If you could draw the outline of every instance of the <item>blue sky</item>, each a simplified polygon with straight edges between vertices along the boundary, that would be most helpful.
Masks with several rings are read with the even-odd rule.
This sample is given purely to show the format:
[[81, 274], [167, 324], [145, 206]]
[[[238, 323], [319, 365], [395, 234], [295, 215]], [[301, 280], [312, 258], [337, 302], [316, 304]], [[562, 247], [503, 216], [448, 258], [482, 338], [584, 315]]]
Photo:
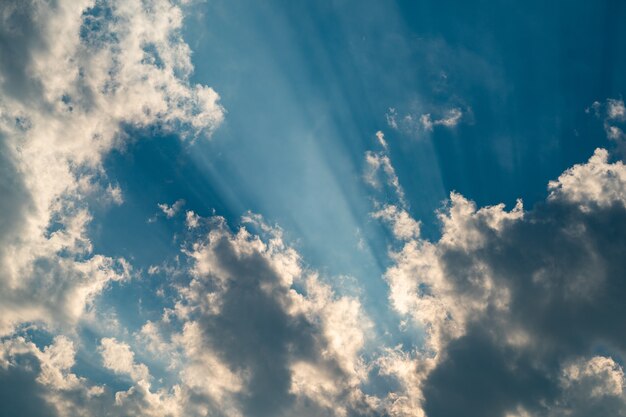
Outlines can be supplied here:
[[[138, 224], [158, 211], [157, 204], [185, 200], [187, 208], [203, 215], [219, 214], [235, 224], [245, 212], [261, 213], [269, 223], [279, 225], [311, 266], [332, 276], [350, 275], [377, 300], [386, 289], [381, 275], [388, 264], [386, 229], [371, 218], [375, 195], [363, 178], [365, 152], [377, 146], [375, 132], [381, 130], [389, 142], [395, 169], [406, 191], [410, 213], [422, 222], [424, 235], [435, 239], [440, 231], [435, 214], [451, 191], [457, 191], [481, 206], [503, 202], [511, 208], [520, 197], [529, 208], [546, 197], [546, 183], [572, 164], [585, 161], [597, 146], [609, 146], [601, 121], [584, 111], [596, 100], [619, 96], [623, 86], [624, 56], [607, 40], [619, 35], [620, 28], [606, 22], [619, 13], [619, 4], [565, 9], [532, 2], [519, 11], [507, 1], [490, 7], [464, 6], [462, 2], [381, 5], [377, 2], [317, 2], [313, 3], [267, 2], [261, 5], [217, 1], [192, 6], [183, 36], [192, 48], [195, 70], [191, 80], [215, 87], [227, 112], [225, 121], [209, 140], [181, 145], [175, 136], [143, 141], [109, 157], [108, 175], [121, 183], [129, 203], [106, 213], [105, 229], [110, 229], [111, 239], [102, 231], [103, 251], [121, 255], [129, 251], [147, 266], [178, 247], [168, 237], [176, 232], [168, 225]], [[391, 108], [398, 116], [445, 113], [449, 108], [461, 108], [465, 115], [453, 129], [438, 128], [426, 133], [413, 127], [394, 129], [387, 123]], [[154, 239], [154, 245], [145, 245], [145, 233]], [[123, 246], [119, 246], [119, 233], [127, 233]]]
[[626, 295], [621, 254], [626, 245], [626, 170], [623, 164], [626, 74], [626, 6], [622, 2], [404, 1], [148, 1], [86, 0], [79, 2], [9, 1], [0, 6], [0, 164], [3, 220], [0, 225], [0, 354], [0, 400], [8, 414], [38, 415], [8, 388], [15, 385], [42, 415], [249, 416], [499, 416], [626, 415], [622, 295]]

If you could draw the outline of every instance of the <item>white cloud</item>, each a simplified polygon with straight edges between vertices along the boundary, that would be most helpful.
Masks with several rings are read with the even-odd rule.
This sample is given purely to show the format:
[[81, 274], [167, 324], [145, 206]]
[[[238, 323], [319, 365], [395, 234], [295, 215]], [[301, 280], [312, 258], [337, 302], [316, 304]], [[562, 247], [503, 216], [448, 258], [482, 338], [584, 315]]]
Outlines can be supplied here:
[[[64, 336], [56, 336], [51, 344], [41, 350], [33, 343], [20, 336], [3, 340], [0, 344], [0, 381], [4, 384], [2, 389], [7, 389], [7, 384], [18, 384], [18, 389], [25, 390], [19, 395], [24, 395], [28, 400], [30, 404], [24, 408], [40, 414], [60, 416], [71, 415], [81, 416], [94, 415], [89, 406], [95, 405], [95, 410], [104, 399], [105, 388], [91, 383], [86, 379], [73, 374], [71, 370], [75, 363], [76, 348], [73, 341]], [[3, 371], [20, 375], [15, 379], [4, 379]]]
[[2, 234], [0, 252], [0, 334], [10, 333], [15, 325], [27, 321], [60, 322], [77, 320], [93, 298], [113, 279], [120, 279], [119, 267], [128, 271], [124, 260], [107, 258], [93, 253], [87, 230], [91, 218], [85, 198], [94, 193], [106, 193], [116, 205], [124, 202], [119, 186], [98, 186], [98, 178], [104, 178], [102, 160], [112, 148], [122, 146], [127, 135], [123, 126], [139, 129], [155, 125], [193, 139], [204, 133], [210, 134], [222, 120], [224, 112], [218, 103], [219, 97], [210, 87], [189, 84], [188, 78], [192, 70], [189, 48], [180, 35], [183, 17], [181, 7], [167, 0], [104, 1], [97, 3], [86, 0], [56, 2], [3, 2], [0, 8], [0, 41], [13, 46], [0, 45], [3, 55], [0, 59], [0, 131], [3, 173], [2, 193], [9, 197], [0, 207], [13, 216], [10, 221], [0, 223]]
[[609, 119], [613, 120], [622, 121], [626, 120], [626, 108], [622, 99], [607, 99], [607, 115]]
[[371, 214], [374, 218], [383, 219], [391, 225], [395, 237], [404, 240], [409, 240], [420, 236], [420, 223], [412, 218], [407, 211], [392, 205], [387, 205], [382, 209]]
[[593, 155], [586, 164], [578, 164], [566, 170], [558, 179], [549, 183], [550, 200], [562, 200], [579, 205], [587, 210], [592, 206], [606, 207], [616, 203], [626, 205], [626, 168], [621, 160], [614, 163], [608, 163], [608, 152], [604, 149], [596, 149]]
[[419, 121], [425, 131], [430, 131], [433, 129], [433, 125], [434, 125], [430, 114], [428, 113], [429, 114], [424, 114], [420, 116]]
[[433, 124], [436, 125], [441, 125], [447, 127], [453, 127], [457, 125], [461, 119], [463, 115], [461, 109], [457, 108], [449, 109], [442, 118], [434, 121]]
[[170, 206], [165, 203], [159, 203], [158, 206], [161, 211], [165, 214], [167, 218], [171, 218], [175, 216], [182, 207], [184, 206], [185, 202], [183, 199], [179, 199], [174, 203]]
[[[435, 127], [439, 126], [451, 129], [457, 126], [464, 119], [464, 111], [458, 107], [455, 107], [444, 110], [438, 109], [434, 110], [435, 116], [431, 112], [421, 113], [408, 113], [400, 118], [396, 109], [390, 108], [386, 114], [386, 118], [388, 126], [395, 130], [399, 130], [408, 134], [419, 134], [423, 132], [432, 132]], [[467, 107], [465, 110], [471, 113], [471, 108]]]
[[392, 129], [396, 130], [398, 129], [397, 114], [397, 110], [394, 108], [389, 108], [389, 109], [385, 116], [387, 121], [387, 123]]
[[366, 151], [365, 156], [365, 167], [364, 178], [365, 182], [376, 189], [381, 190], [381, 178], [383, 183], [390, 187], [395, 196], [403, 206], [406, 206], [405, 196], [404, 191], [400, 184], [396, 171], [391, 163], [388, 151], [388, 145], [384, 138], [383, 131], [377, 131], [376, 136], [383, 150], [379, 152]]
[[123, 204], [123, 198], [122, 191], [119, 185], [113, 186], [110, 184], [108, 184], [106, 190], [106, 191], [109, 196], [109, 197], [114, 204], [119, 205]]
[[388, 412], [390, 416], [397, 417], [411, 416], [412, 417], [426, 417], [421, 405], [424, 399], [421, 389], [422, 383], [432, 366], [433, 359], [427, 356], [421, 355], [416, 356], [404, 351], [400, 345], [394, 348], [386, 348], [382, 353], [375, 363], [378, 368], [378, 373], [383, 376], [394, 378], [399, 384], [400, 388], [390, 392], [384, 400], [384, 409]]
[[559, 376], [560, 389], [562, 393], [559, 399], [545, 414], [550, 417], [559, 417], [563, 416], [582, 417], [592, 415], [602, 415], [621, 416], [626, 415], [626, 396], [624, 392], [624, 373], [622, 368], [613, 358], [604, 356], [594, 356], [589, 359], [580, 357], [573, 359], [564, 365]]
[[223, 409], [229, 409], [234, 416], [238, 414], [233, 396], [243, 391], [246, 380], [245, 372], [235, 373], [210, 347], [206, 345], [200, 323], [196, 321], [189, 321], [185, 325], [181, 334], [175, 337], [175, 341], [183, 347], [184, 355], [184, 362], [180, 374], [181, 380], [189, 389], [207, 396], [218, 404]]
[[462, 111], [458, 108], [454, 108], [449, 110], [439, 119], [433, 120], [430, 113], [420, 115], [419, 121], [424, 130], [428, 131], [432, 131], [434, 126], [442, 126], [450, 128], [454, 127], [458, 124], [461, 119], [463, 115]]
[[192, 211], [187, 211], [186, 214], [186, 219], [185, 223], [188, 229], [193, 229], [199, 226], [200, 222], [200, 218], [197, 214]]
[[377, 131], [375, 135], [379, 143], [385, 151], [386, 150], [388, 149], [388, 145], [386, 139], [385, 141], [384, 133], [381, 131]]
[[134, 382], [143, 381], [150, 381], [150, 374], [146, 365], [140, 363], [136, 363], [134, 359], [134, 353], [128, 344], [122, 342], [118, 342], [115, 338], [103, 338], [100, 343], [100, 350], [102, 357], [104, 367], [111, 370], [117, 374], [121, 374], [128, 375]]

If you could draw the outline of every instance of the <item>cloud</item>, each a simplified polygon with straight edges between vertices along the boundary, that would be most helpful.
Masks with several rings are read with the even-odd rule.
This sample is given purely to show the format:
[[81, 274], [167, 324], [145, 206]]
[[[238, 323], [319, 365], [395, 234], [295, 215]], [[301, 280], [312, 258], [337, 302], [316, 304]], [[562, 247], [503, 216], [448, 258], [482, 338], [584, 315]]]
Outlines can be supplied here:
[[624, 372], [622, 367], [611, 358], [602, 356], [595, 356], [589, 359], [578, 358], [573, 360], [562, 369], [560, 383], [563, 393], [556, 406], [549, 415], [567, 415], [577, 417], [593, 415], [601, 415], [622, 416], [626, 415], [626, 397], [624, 391]]
[[187, 228], [192, 229], [198, 227], [200, 223], [200, 218], [197, 214], [192, 211], [188, 211], [186, 212], [185, 223], [187, 227]]
[[386, 184], [391, 190], [393, 197], [398, 199], [403, 206], [406, 206], [405, 194], [395, 170], [391, 163], [388, 145], [385, 139], [383, 131], [377, 131], [376, 137], [383, 150], [378, 152], [367, 151], [365, 155], [365, 166], [364, 179], [367, 184], [378, 190], [382, 189], [382, 184]]
[[36, 357], [28, 352], [24, 352], [16, 353], [10, 364], [7, 361], [6, 352], [3, 350], [3, 366], [0, 366], [0, 384], [2, 388], [0, 391], [0, 399], [2, 406], [0, 410], [0, 416], [5, 417], [21, 415], [24, 416], [34, 416], [51, 417], [57, 415], [46, 401], [46, 388], [36, 381], [37, 375], [40, 370], [40, 365]]
[[[233, 413], [252, 416], [348, 414], [361, 407], [367, 407], [363, 402], [365, 397], [358, 387], [368, 375], [360, 356], [370, 324], [363, 314], [359, 301], [355, 298], [335, 296], [329, 286], [321, 282], [315, 273], [302, 269], [299, 253], [284, 244], [280, 231], [267, 225], [257, 216], [247, 216], [248, 221], [259, 227], [267, 237], [263, 240], [242, 228], [233, 234], [218, 217], [213, 220], [213, 227], [207, 236], [200, 235], [185, 252], [192, 261], [191, 270], [193, 278], [188, 286], [181, 288], [183, 299], [177, 310], [177, 316], [185, 322], [183, 333], [179, 336], [190, 365], [183, 365], [182, 377], [185, 384], [213, 399], [220, 409], [231, 409]], [[211, 385], [206, 381], [207, 375], [216, 374]], [[203, 364], [214, 364], [205, 372]]]
[[379, 143], [385, 151], [386, 150], [388, 149], [388, 145], [386, 139], [385, 141], [384, 133], [381, 131], [377, 131], [375, 135]]
[[607, 137], [618, 145], [618, 149], [623, 155], [625, 146], [626, 135], [623, 129], [624, 128], [623, 123], [626, 122], [626, 108], [623, 99], [616, 99], [608, 98], [603, 104], [596, 100], [590, 107], [586, 109], [587, 113], [593, 112], [597, 118], [602, 119], [604, 127]]
[[94, 384], [87, 379], [76, 375], [71, 370], [75, 363], [76, 350], [74, 342], [63, 336], [57, 336], [51, 344], [41, 349], [21, 336], [0, 342], [0, 382], [2, 386], [0, 393], [4, 403], [0, 415], [43, 416], [104, 416], [121, 417], [130, 415], [145, 417], [178, 417], [203, 414], [193, 412], [193, 403], [185, 391], [175, 383], [171, 389], [153, 389], [149, 381], [149, 374], [146, 366], [135, 362], [133, 353], [128, 345], [111, 338], [104, 338], [100, 343], [105, 366], [116, 373], [129, 375], [133, 379], [131, 388], [113, 393], [108, 387]]
[[[197, 218], [203, 227], [190, 229], [188, 241], [183, 250], [188, 262], [181, 259], [176, 272], [166, 265], [158, 273], [171, 273], [177, 293], [173, 309], [165, 308], [161, 320], [146, 322], [135, 334], [136, 345], [113, 337], [102, 337], [98, 349], [104, 370], [110, 371], [130, 387], [114, 392], [105, 385], [97, 385], [73, 371], [78, 345], [63, 335], [42, 349], [20, 336], [9, 337], [0, 343], [0, 379], [4, 370], [11, 370], [7, 377], [22, 381], [27, 394], [35, 397], [33, 415], [64, 415], [93, 416], [103, 415], [103, 411], [112, 416], [174, 417], [215, 415], [220, 416], [343, 416], [380, 415], [378, 399], [361, 391], [368, 380], [370, 368], [362, 355], [372, 324], [363, 312], [360, 301], [356, 297], [338, 295], [314, 272], [303, 267], [299, 254], [283, 242], [280, 229], [265, 224], [260, 216], [246, 215], [245, 223], [261, 232], [258, 236], [243, 228], [232, 232], [221, 217]], [[150, 366], [137, 359], [138, 351]], [[164, 377], [154, 379], [152, 369]], [[25, 355], [29, 358], [28, 362], [19, 359]]]
[[126, 261], [93, 253], [87, 230], [91, 220], [90, 203], [102, 196], [118, 205], [123, 202], [121, 189], [107, 182], [101, 162], [111, 149], [122, 146], [129, 136], [128, 130], [155, 127], [193, 140], [203, 134], [210, 134], [221, 122], [224, 112], [218, 102], [219, 96], [209, 87], [190, 84], [188, 80], [192, 70], [189, 48], [180, 35], [183, 17], [181, 6], [166, 0], [138, 1], [62, 1], [49, 2], [8, 0], [0, 4], [0, 163], [3, 218], [0, 223], [0, 334], [10, 334], [19, 323], [40, 321], [52, 326], [76, 323], [95, 298], [112, 280], [128, 279], [130, 269]]
[[91, 383], [84, 378], [78, 376], [70, 371], [75, 363], [76, 348], [73, 341], [64, 336], [56, 336], [51, 344], [41, 349], [23, 337], [16, 337], [2, 341], [0, 345], [0, 392], [7, 395], [3, 400], [0, 415], [49, 416], [58, 416], [75, 415], [79, 416], [90, 415], [106, 402], [105, 388]]
[[393, 233], [396, 238], [404, 240], [409, 240], [420, 236], [420, 223], [412, 218], [410, 216], [406, 211], [393, 205], [388, 205], [380, 210], [373, 213], [372, 216], [378, 219], [382, 219], [392, 226]]
[[621, 364], [626, 346], [620, 318], [626, 314], [623, 301], [626, 291], [621, 272], [626, 267], [622, 254], [626, 246], [626, 206], [624, 181], [626, 170], [621, 161], [609, 164], [606, 150], [597, 150], [588, 162], [574, 166], [549, 184], [550, 194], [545, 202], [525, 212], [520, 202], [509, 212], [501, 205], [480, 208], [459, 194], [452, 193], [448, 204], [439, 214], [442, 227], [440, 240], [433, 242], [419, 237], [406, 212], [394, 206], [378, 216], [389, 223], [402, 248], [391, 253], [394, 262], [385, 275], [390, 287], [390, 302], [397, 312], [426, 332], [425, 346], [418, 351], [388, 350], [379, 360], [380, 373], [397, 379], [400, 389], [388, 395], [387, 402], [396, 415], [454, 416], [511, 416], [626, 415]]
[[550, 191], [549, 201], [564, 200], [569, 203], [576, 204], [583, 210], [590, 210], [592, 205], [603, 207], [609, 207], [618, 203], [622, 205], [626, 204], [626, 169], [622, 161], [617, 161], [613, 163], [608, 162], [609, 153], [604, 149], [597, 149], [587, 163], [575, 165], [567, 170], [555, 181], [550, 181], [548, 187]]
[[459, 107], [455, 107], [442, 110], [435, 111], [435, 116], [432, 115], [433, 112], [410, 112], [401, 117], [395, 108], [390, 108], [386, 114], [387, 125], [394, 130], [400, 131], [407, 134], [418, 135], [432, 131], [437, 127], [442, 127], [450, 129], [456, 127], [463, 119], [466, 113], [471, 113], [471, 108], [466, 107], [465, 112]]
[[118, 374], [123, 374], [127, 375], [134, 381], [148, 381], [150, 378], [149, 369], [143, 364], [136, 364], [134, 358], [134, 353], [128, 344], [119, 342], [113, 338], [103, 338], [100, 343], [100, 348], [104, 367]]
[[175, 216], [182, 207], [184, 206], [185, 202], [185, 201], [181, 199], [179, 200], [178, 200], [170, 206], [169, 206], [165, 203], [159, 203], [158, 206], [161, 211], [165, 214], [167, 218], [171, 218]]
[[[366, 153], [366, 180], [375, 187], [389, 187], [392, 203], [377, 206], [373, 217], [388, 223], [398, 244], [384, 277], [389, 285], [389, 302], [402, 321], [400, 331], [424, 335], [424, 346], [383, 346], [370, 350], [374, 325], [357, 297], [337, 294], [328, 278], [308, 268], [299, 253], [285, 242], [279, 228], [265, 224], [260, 216], [246, 215], [235, 231], [220, 217], [202, 218], [190, 210], [185, 213], [187, 239], [180, 255], [148, 271], [153, 276], [165, 275], [173, 296], [161, 313], [126, 338], [97, 336], [104, 374], [126, 384], [124, 389], [96, 383], [76, 365], [82, 346], [75, 327], [110, 283], [129, 280], [134, 272], [128, 261], [95, 253], [88, 233], [93, 205], [99, 198], [122, 205], [124, 191], [109, 182], [102, 161], [112, 149], [123, 147], [135, 130], [150, 129], [173, 133], [190, 142], [211, 133], [225, 117], [216, 92], [206, 86], [190, 84], [191, 52], [181, 36], [183, 11], [179, 3], [165, 1], [8, 1], [0, 3], [0, 192], [4, 197], [0, 203], [0, 389], [1, 415], [190, 417], [197, 416], [507, 416], [626, 415], [623, 362], [626, 342], [621, 318], [626, 315], [624, 281], [626, 237], [625, 169], [622, 162], [610, 162], [607, 150], [597, 150], [587, 163], [575, 165], [549, 184], [547, 200], [526, 212], [520, 202], [509, 211], [502, 205], [481, 207], [455, 192], [440, 213], [441, 237], [435, 242], [421, 237], [420, 222], [411, 216], [382, 131], [375, 135], [382, 150]], [[457, 126], [471, 109], [455, 106], [400, 115], [394, 109], [386, 116], [392, 129], [430, 130]], [[607, 100], [600, 108], [611, 139], [621, 138], [624, 107], [622, 100]], [[15, 329], [31, 321], [45, 324], [37, 329], [53, 337], [50, 342], [35, 344]], [[160, 206], [166, 217], [174, 217], [183, 207], [182, 200]]]
[[[401, 247], [391, 254], [392, 264], [386, 272], [391, 306], [404, 321], [401, 332], [424, 332], [424, 346], [383, 346], [365, 355], [374, 328], [357, 297], [338, 295], [324, 279], [304, 265], [299, 253], [284, 242], [281, 229], [266, 224], [260, 216], [249, 214], [241, 221], [247, 226], [232, 231], [223, 218], [194, 216], [197, 226], [190, 228], [175, 269], [165, 264], [156, 273], [168, 273], [177, 293], [160, 320], [148, 322], [136, 333], [137, 347], [113, 337], [102, 337], [100, 347], [104, 368], [130, 380], [130, 388], [114, 392], [73, 372], [77, 347], [63, 335], [42, 349], [20, 337], [4, 339], [0, 353], [0, 369], [17, 381], [54, 414], [99, 415], [104, 408], [114, 416], [277, 416], [286, 415], [319, 416], [506, 416], [626, 415], [622, 362], [626, 344], [619, 318], [626, 314], [623, 302], [626, 289], [621, 279], [626, 245], [626, 202], [622, 195], [623, 163], [609, 163], [600, 149], [587, 162], [572, 167], [549, 185], [550, 193], [546, 201], [525, 212], [520, 201], [509, 211], [502, 205], [480, 207], [455, 192], [440, 213], [441, 236], [435, 243], [420, 236], [420, 225], [405, 208], [387, 204], [373, 215], [388, 224]], [[153, 386], [151, 370], [134, 355], [142, 348], [142, 357], [151, 357], [165, 377]], [[372, 383], [383, 384], [379, 390], [370, 391]]]
[[626, 108], [622, 99], [607, 99], [607, 115], [610, 120], [622, 121], [626, 121]]
[[457, 108], [449, 109], [442, 118], [433, 120], [430, 113], [422, 114], [419, 119], [420, 125], [421, 123], [423, 129], [427, 131], [432, 131], [435, 126], [442, 126], [450, 128], [456, 126], [462, 118], [463, 114], [461, 110]]

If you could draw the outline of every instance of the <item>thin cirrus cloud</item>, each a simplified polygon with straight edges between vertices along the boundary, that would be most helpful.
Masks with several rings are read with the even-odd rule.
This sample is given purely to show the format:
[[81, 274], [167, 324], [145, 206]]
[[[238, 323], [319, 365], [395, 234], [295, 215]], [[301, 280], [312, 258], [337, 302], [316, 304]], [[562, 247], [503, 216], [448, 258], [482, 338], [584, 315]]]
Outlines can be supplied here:
[[[124, 256], [108, 254], [98, 243], [102, 215], [137, 203], [137, 196], [107, 168], [110, 155], [132, 153], [136, 142], [176, 139], [193, 151], [229, 125], [217, 91], [193, 80], [192, 50], [182, 37], [188, 1], [5, 1], [0, 7], [0, 193], [0, 351], [0, 416], [143, 416], [150, 417], [225, 416], [390, 416], [394, 417], [626, 415], [623, 357], [626, 347], [623, 330], [626, 233], [626, 168], [619, 158], [623, 142], [624, 103], [620, 97], [593, 102], [587, 112], [599, 117], [607, 140], [588, 156], [548, 181], [544, 199], [528, 209], [520, 200], [508, 210], [504, 204], [482, 205], [454, 190], [436, 212], [439, 235], [425, 235], [423, 222], [412, 213], [411, 193], [417, 192], [397, 163], [406, 136], [424, 135], [425, 143], [440, 130], [459, 135], [477, 120], [473, 107], [458, 97], [400, 115], [392, 109], [378, 116], [392, 134], [373, 129], [376, 147], [360, 153], [362, 172], [351, 172], [362, 188], [346, 190], [352, 196], [361, 192], [369, 208], [366, 221], [380, 226], [386, 233], [359, 236], [359, 247], [380, 252], [381, 283], [366, 282], [366, 277], [337, 277], [319, 262], [311, 262], [293, 229], [285, 230], [263, 213], [242, 212], [226, 217], [197, 203], [193, 193], [150, 202], [151, 216], [135, 230], [166, 229], [170, 252], [153, 264], [144, 264], [129, 251]], [[358, 208], [341, 206], [352, 223], [359, 224]], [[351, 182], [332, 178], [333, 195]], [[141, 241], [149, 248], [154, 235]], [[314, 168], [324, 167], [318, 154]]]

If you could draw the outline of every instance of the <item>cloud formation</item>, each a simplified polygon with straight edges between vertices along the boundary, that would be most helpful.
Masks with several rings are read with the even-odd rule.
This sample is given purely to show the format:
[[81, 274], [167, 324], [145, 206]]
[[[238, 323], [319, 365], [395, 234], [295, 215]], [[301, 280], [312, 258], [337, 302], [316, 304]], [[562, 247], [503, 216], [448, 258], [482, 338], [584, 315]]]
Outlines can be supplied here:
[[[231, 233], [221, 219], [202, 220], [214, 224], [206, 236], [201, 236], [185, 251], [192, 261], [191, 272], [193, 278], [188, 286], [181, 288], [182, 299], [176, 310], [177, 317], [185, 323], [182, 338], [191, 361], [182, 372], [183, 380], [219, 404], [227, 404], [235, 415], [265, 416], [288, 415], [351, 415], [361, 408], [368, 409], [367, 399], [358, 387], [367, 376], [365, 365], [360, 356], [370, 324], [363, 313], [358, 299], [334, 295], [330, 287], [322, 282], [315, 272], [303, 270], [299, 254], [284, 244], [280, 230], [267, 226], [257, 217], [248, 217], [250, 221], [268, 237], [264, 240], [243, 228]], [[213, 372], [219, 372], [211, 382], [203, 380]], [[213, 363], [212, 370], [202, 371], [203, 365]], [[205, 383], [196, 383], [199, 377]]]
[[[155, 272], [168, 274], [177, 294], [173, 308], [164, 308], [161, 320], [147, 322], [128, 340], [102, 336], [97, 349], [103, 368], [129, 387], [113, 390], [72, 372], [77, 350], [75, 342], [64, 336], [57, 337], [52, 344], [42, 349], [20, 336], [4, 341], [0, 366], [13, 371], [5, 378], [16, 378], [20, 372], [30, 394], [41, 399], [40, 408], [55, 416], [76, 415], [126, 415], [165, 417], [218, 415], [223, 416], [344, 416], [379, 415], [381, 411], [378, 399], [363, 392], [362, 387], [368, 380], [370, 367], [362, 355], [372, 324], [356, 297], [339, 295], [315, 272], [305, 268], [298, 253], [284, 243], [280, 229], [265, 224], [259, 216], [247, 216], [245, 220], [261, 234], [252, 234], [246, 227], [232, 232], [220, 217], [204, 218], [197, 216], [182, 251], [186, 259], [175, 270], [167, 267]], [[158, 367], [153, 369], [167, 377], [157, 382], [152, 369], [138, 358], [138, 348], [142, 350], [142, 356]], [[21, 355], [28, 355], [31, 364], [26, 369]]]
[[129, 279], [130, 269], [127, 261], [94, 254], [86, 230], [91, 220], [90, 205], [98, 203], [98, 195], [118, 204], [123, 201], [120, 187], [109, 183], [101, 162], [111, 149], [122, 146], [129, 137], [128, 130], [156, 127], [166, 131], [175, 131], [192, 139], [203, 133], [210, 134], [223, 118], [223, 110], [218, 103], [219, 96], [210, 87], [189, 84], [188, 79], [191, 72], [190, 51], [180, 34], [183, 17], [181, 7], [167, 0], [139, 1], [10, 1], [0, 4], [0, 137], [2, 178], [1, 182], [3, 219], [0, 225], [0, 334], [9, 334], [19, 323], [41, 321], [53, 326], [77, 321], [99, 293], [112, 281]]
[[[138, 328], [89, 333], [92, 340], [81, 339], [79, 323], [92, 313], [96, 299], [114, 282], [131, 281], [135, 270], [128, 260], [95, 253], [88, 231], [96, 205], [124, 204], [124, 192], [102, 167], [105, 156], [133, 140], [133, 132], [145, 130], [173, 133], [190, 142], [211, 134], [225, 117], [217, 93], [207, 86], [191, 84], [191, 51], [181, 36], [184, 4], [167, 0], [37, 1], [7, 0], [0, 7], [0, 233], [0, 416], [143, 416], [148, 417], [383, 416], [478, 416], [626, 416], [623, 363], [626, 341], [622, 317], [626, 315], [624, 271], [626, 267], [626, 166], [598, 148], [587, 162], [575, 165], [549, 183], [547, 200], [526, 211], [520, 200], [510, 211], [501, 205], [482, 207], [454, 192], [439, 213], [441, 236], [434, 242], [423, 237], [419, 220], [412, 217], [383, 132], [376, 132], [379, 150], [365, 153], [365, 181], [379, 190], [390, 191], [375, 206], [372, 218], [386, 222], [395, 241], [384, 277], [389, 289], [388, 300], [398, 320], [398, 334], [424, 338], [422, 346], [388, 345], [374, 338], [379, 330], [357, 296], [342, 294], [333, 287], [331, 278], [308, 267], [301, 254], [286, 242], [279, 227], [266, 224], [261, 216], [246, 214], [236, 230], [219, 215], [207, 218], [185, 210], [180, 252], [147, 270], [151, 279], [163, 278], [164, 286], [153, 291], [171, 296]], [[468, 107], [450, 107], [400, 116], [392, 109], [386, 117], [391, 128], [423, 132], [458, 126], [472, 110]], [[592, 105], [609, 138], [621, 144], [626, 113], [621, 98]], [[186, 202], [158, 204], [166, 219], [175, 220]], [[80, 355], [92, 347], [95, 361], [84, 366]]]
[[[390, 287], [390, 300], [396, 311], [426, 331], [424, 349], [406, 353], [391, 349], [381, 361], [381, 371], [395, 376], [405, 391], [390, 394], [390, 402], [402, 405], [391, 415], [466, 416], [511, 416], [624, 415], [626, 411], [621, 363], [626, 345], [621, 329], [626, 291], [622, 272], [626, 266], [622, 254], [626, 244], [626, 170], [621, 161], [610, 164], [606, 150], [598, 149], [586, 164], [575, 165], [549, 184], [550, 194], [546, 201], [525, 212], [520, 202], [509, 212], [501, 205], [480, 208], [459, 194], [452, 193], [448, 205], [438, 214], [442, 225], [441, 237], [436, 243], [420, 238], [418, 228], [407, 227], [409, 215], [397, 207], [389, 207], [379, 216], [388, 222], [403, 247], [391, 254], [394, 262], [385, 275]], [[414, 372], [409, 375], [403, 370], [410, 365]]]
[[[112, 149], [121, 147], [132, 138], [132, 131], [151, 129], [177, 133], [184, 141], [210, 135], [223, 119], [224, 111], [218, 102], [219, 96], [209, 87], [188, 83], [192, 68], [189, 48], [181, 37], [182, 7], [168, 0], [140, 1], [8, 1], [0, 4], [0, 184], [2, 217], [0, 221], [0, 334], [2, 342], [2, 415], [51, 415], [68, 416], [118, 415], [179, 416], [177, 391], [162, 391], [151, 388], [147, 366], [134, 362], [130, 346], [109, 337], [102, 340], [103, 365], [114, 373], [129, 374], [134, 386], [113, 396], [107, 387], [95, 384], [71, 372], [79, 346], [75, 325], [91, 311], [96, 297], [112, 282], [130, 280], [133, 269], [127, 260], [94, 253], [88, 232], [94, 205], [123, 203], [122, 190], [108, 179], [101, 162]], [[67, 333], [43, 349], [13, 332], [34, 323], [52, 333]]]

